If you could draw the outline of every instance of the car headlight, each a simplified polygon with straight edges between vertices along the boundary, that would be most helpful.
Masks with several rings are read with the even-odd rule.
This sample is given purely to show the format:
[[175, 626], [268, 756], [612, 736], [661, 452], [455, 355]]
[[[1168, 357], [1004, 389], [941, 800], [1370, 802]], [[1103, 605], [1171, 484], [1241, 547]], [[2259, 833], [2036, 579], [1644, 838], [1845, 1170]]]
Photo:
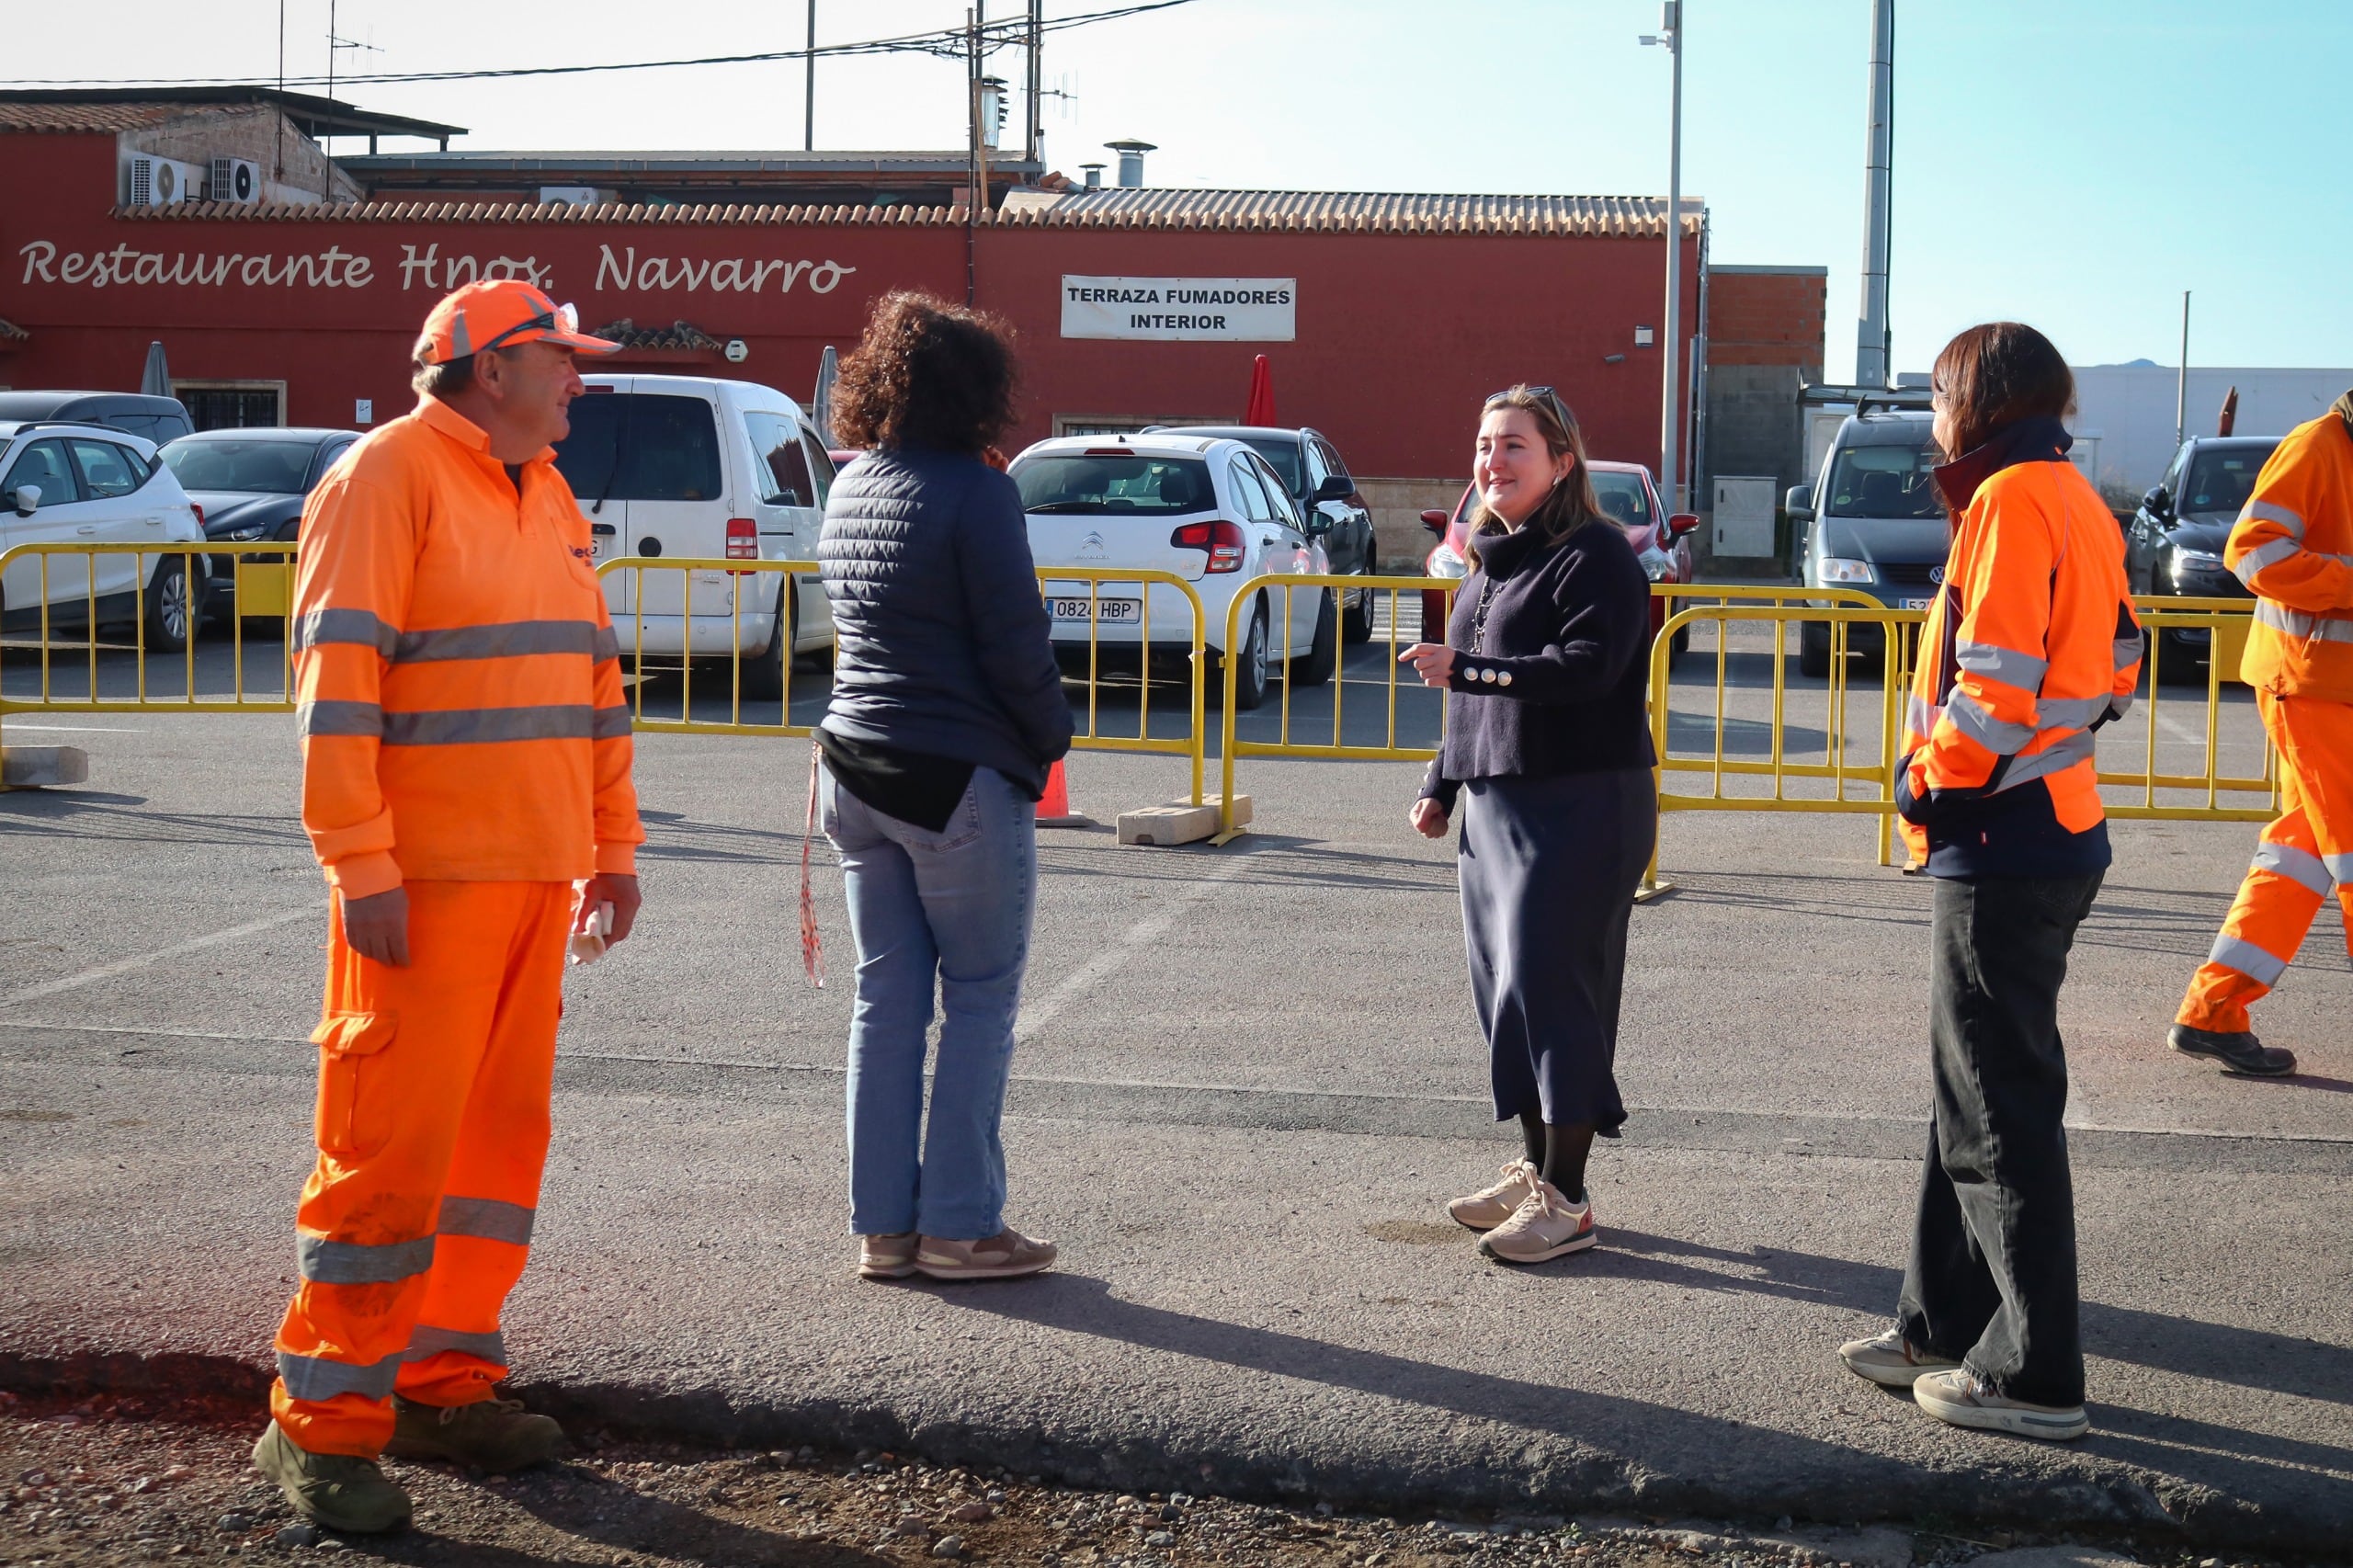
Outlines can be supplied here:
[[1824, 584], [1871, 584], [1876, 580], [1874, 570], [1868, 562], [1839, 558], [1824, 558], [1819, 563], [1819, 583]]
[[260, 538], [267, 530], [267, 525], [256, 524], [230, 530], [222, 537], [230, 540], [240, 541], [251, 540]]
[[2222, 574], [2226, 569], [2221, 556], [2211, 552], [2176, 547], [2170, 553], [2168, 573], [2177, 585], [2189, 577]]
[[1654, 548], [1643, 551], [1640, 559], [1647, 578], [1654, 583], [1672, 580], [1675, 573], [1675, 564], [1671, 557]]
[[1441, 544], [1433, 549], [1425, 564], [1427, 575], [1442, 578], [1464, 578], [1467, 574], [1467, 566], [1462, 557], [1448, 545]]

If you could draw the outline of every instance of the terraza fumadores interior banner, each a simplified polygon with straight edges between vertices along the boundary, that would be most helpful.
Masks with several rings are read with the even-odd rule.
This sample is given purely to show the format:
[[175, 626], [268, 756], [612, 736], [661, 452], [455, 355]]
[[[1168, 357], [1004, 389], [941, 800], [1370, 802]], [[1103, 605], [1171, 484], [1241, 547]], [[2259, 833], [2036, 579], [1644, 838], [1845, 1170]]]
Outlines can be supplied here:
[[1295, 340], [1296, 279], [1063, 276], [1061, 336], [1070, 338], [1178, 341], [1237, 341], [1288, 342]]

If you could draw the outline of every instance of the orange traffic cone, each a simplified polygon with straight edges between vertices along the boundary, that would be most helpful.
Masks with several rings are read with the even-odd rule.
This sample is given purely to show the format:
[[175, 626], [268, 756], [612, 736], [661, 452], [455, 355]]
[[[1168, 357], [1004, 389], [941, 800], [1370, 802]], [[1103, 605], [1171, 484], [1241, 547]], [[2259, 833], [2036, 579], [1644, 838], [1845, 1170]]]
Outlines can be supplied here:
[[1037, 807], [1036, 822], [1039, 826], [1067, 826], [1089, 824], [1090, 819], [1073, 813], [1070, 806], [1064, 763], [1057, 759], [1051, 767], [1043, 795]]

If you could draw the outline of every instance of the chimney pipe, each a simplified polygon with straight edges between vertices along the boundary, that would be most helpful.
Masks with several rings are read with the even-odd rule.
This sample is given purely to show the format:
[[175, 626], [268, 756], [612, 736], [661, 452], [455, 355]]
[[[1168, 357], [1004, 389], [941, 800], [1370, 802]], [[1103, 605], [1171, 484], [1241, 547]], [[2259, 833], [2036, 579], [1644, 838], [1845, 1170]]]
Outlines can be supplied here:
[[1894, 0], [1873, 0], [1871, 53], [1870, 70], [1864, 249], [1861, 282], [1861, 307], [1858, 326], [1856, 385], [1875, 388], [1892, 385], [1891, 335], [1888, 319], [1892, 188], [1893, 69]]
[[1085, 189], [1099, 189], [1102, 185], [1102, 176], [1105, 166], [1101, 162], [1085, 163], [1081, 166]]
[[1106, 148], [1119, 154], [1118, 185], [1122, 187], [1140, 187], [1143, 186], [1143, 154], [1158, 149], [1153, 144], [1131, 138], [1105, 143]]

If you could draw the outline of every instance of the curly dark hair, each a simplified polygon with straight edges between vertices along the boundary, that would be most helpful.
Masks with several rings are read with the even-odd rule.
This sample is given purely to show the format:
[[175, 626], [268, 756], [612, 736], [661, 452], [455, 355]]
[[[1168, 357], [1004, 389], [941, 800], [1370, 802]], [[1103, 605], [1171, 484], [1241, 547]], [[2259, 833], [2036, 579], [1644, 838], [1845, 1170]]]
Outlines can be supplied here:
[[880, 298], [860, 343], [842, 360], [830, 416], [835, 437], [846, 446], [867, 448], [925, 447], [977, 457], [998, 441], [1015, 422], [1017, 373], [1010, 326], [997, 317], [915, 291], [897, 290]]

